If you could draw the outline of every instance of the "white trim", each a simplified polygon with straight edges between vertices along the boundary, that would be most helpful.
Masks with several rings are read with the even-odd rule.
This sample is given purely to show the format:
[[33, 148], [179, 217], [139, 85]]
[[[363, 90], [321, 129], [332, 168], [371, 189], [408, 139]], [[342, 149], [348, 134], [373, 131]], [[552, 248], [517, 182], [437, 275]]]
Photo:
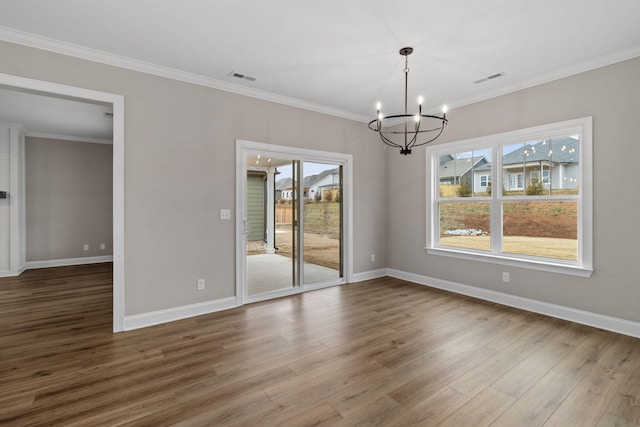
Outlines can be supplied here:
[[614, 332], [634, 337], [640, 338], [640, 323], [587, 311], [503, 293], [458, 283], [393, 269], [387, 269], [388, 276], [430, 287], [444, 290], [500, 304], [565, 320]]
[[341, 279], [336, 279], [299, 287], [295, 287], [267, 292], [251, 296], [246, 296], [243, 303], [247, 304], [269, 300], [278, 298], [291, 296], [307, 292], [308, 291], [313, 291], [346, 284], [347, 282]]
[[33, 132], [27, 131], [25, 135], [27, 137], [31, 137], [48, 139], [52, 139], [64, 141], [93, 143], [102, 144], [106, 144], [111, 145], [114, 141], [110, 139], [105, 139], [86, 137], [74, 136], [43, 132]]
[[220, 90], [259, 99], [338, 117], [361, 122], [368, 122], [369, 118], [354, 113], [314, 103], [216, 79], [165, 66], [155, 64], [93, 49], [45, 37], [0, 26], [0, 40], [57, 53], [82, 59], [179, 81]]
[[[70, 56], [90, 61], [109, 65], [184, 82], [234, 93], [281, 104], [365, 123], [369, 121], [370, 117], [357, 114], [338, 109], [272, 93], [168, 67], [105, 52], [6, 27], [0, 25], [0, 40]], [[565, 68], [537, 76], [528, 80], [470, 97], [450, 102], [450, 109], [457, 108], [497, 97], [564, 78], [627, 60], [640, 56], [640, 44], [636, 45], [571, 65]]]
[[[592, 179], [592, 117], [588, 116], [569, 120], [441, 144], [427, 147], [425, 153], [428, 170], [426, 190], [426, 249], [429, 254], [521, 267], [544, 271], [588, 277], [593, 273], [593, 250], [592, 233], [593, 229], [592, 208], [593, 188]], [[576, 261], [570, 261], [526, 255], [502, 253], [502, 215], [491, 215], [491, 229], [500, 231], [491, 235], [491, 251], [484, 251], [440, 245], [439, 215], [437, 202], [451, 200], [462, 201], [458, 198], [443, 198], [439, 196], [439, 159], [441, 155], [457, 152], [492, 149], [493, 178], [495, 182], [503, 183], [503, 169], [499, 157], [504, 145], [525, 141], [551, 139], [575, 134], [580, 136], [580, 175], [581, 188], [578, 196], [556, 196], [535, 198], [515, 196], [504, 196], [498, 191], [493, 192], [490, 198], [476, 196], [475, 201], [490, 201], [492, 213], [501, 212], [500, 204], [506, 200], [529, 201], [539, 200], [548, 201], [575, 200], [578, 204], [578, 251]]]
[[[343, 239], [345, 262], [344, 276], [339, 284], [352, 282], [353, 269], [353, 154], [340, 153], [255, 142], [237, 139], [236, 144], [236, 293], [240, 306], [246, 302], [254, 302], [259, 299], [255, 297], [249, 298], [245, 293], [246, 273], [247, 269], [246, 254], [244, 249], [246, 237], [243, 233], [246, 205], [243, 197], [246, 192], [246, 155], [251, 154], [267, 154], [273, 158], [296, 158], [304, 161], [335, 162], [343, 165], [343, 226], [344, 234]], [[313, 286], [303, 286], [302, 291], [311, 290]], [[287, 290], [286, 295], [296, 293], [296, 290]], [[278, 294], [272, 294], [276, 296], [285, 296]], [[328, 285], [333, 286], [334, 282]]]
[[448, 103], [449, 110], [477, 103], [522, 90], [548, 83], [565, 78], [635, 58], [640, 56], [640, 44], [623, 49], [577, 63], [571, 65], [564, 68], [536, 76], [527, 80], [469, 97]]
[[[0, 85], [10, 86], [53, 94], [72, 97], [111, 104], [113, 108], [113, 255], [113, 332], [123, 331], [125, 304], [124, 297], [125, 277], [125, 259], [124, 255], [125, 245], [124, 216], [124, 164], [125, 158], [124, 145], [125, 141], [124, 126], [124, 96], [49, 82], [0, 73]], [[0, 27], [0, 39], [4, 36]]]
[[462, 248], [425, 248], [428, 254], [441, 256], [445, 256], [474, 261], [486, 262], [496, 264], [510, 266], [554, 273], [570, 275], [588, 278], [593, 274], [593, 269], [559, 263], [555, 263], [552, 259], [547, 259], [543, 261], [544, 258], [534, 259], [533, 257], [529, 259], [511, 257], [506, 254], [498, 255], [479, 252], [471, 252], [471, 250], [466, 250]]
[[26, 269], [26, 268], [23, 264], [17, 271], [7, 270], [0, 271], [0, 278], [5, 277], [14, 277], [18, 276], [23, 273]]
[[384, 277], [388, 275], [387, 269], [382, 269], [372, 270], [353, 274], [350, 283], [355, 283], [368, 280]]
[[113, 262], [113, 256], [102, 256], [86, 257], [63, 259], [50, 260], [38, 261], [29, 261], [25, 263], [25, 270], [34, 269], [54, 267], [67, 266], [90, 264], [109, 262]]
[[238, 307], [235, 296], [220, 299], [161, 310], [127, 316], [124, 319], [124, 330], [127, 331], [157, 325], [225, 310]]

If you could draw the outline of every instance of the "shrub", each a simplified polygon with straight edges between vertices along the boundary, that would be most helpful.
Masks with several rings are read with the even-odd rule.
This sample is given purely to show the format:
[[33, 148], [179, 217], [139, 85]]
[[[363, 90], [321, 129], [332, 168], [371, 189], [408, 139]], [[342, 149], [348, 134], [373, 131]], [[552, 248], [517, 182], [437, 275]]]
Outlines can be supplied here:
[[544, 187], [542, 183], [539, 179], [535, 178], [531, 179], [526, 189], [526, 195], [540, 195], [544, 194]]
[[324, 192], [324, 200], [328, 202], [334, 201], [333, 200], [333, 195], [332, 191], [328, 191], [330, 190]]
[[459, 197], [470, 197], [472, 194], [472, 190], [471, 183], [469, 177], [470, 176], [464, 176], [461, 181], [457, 191]]

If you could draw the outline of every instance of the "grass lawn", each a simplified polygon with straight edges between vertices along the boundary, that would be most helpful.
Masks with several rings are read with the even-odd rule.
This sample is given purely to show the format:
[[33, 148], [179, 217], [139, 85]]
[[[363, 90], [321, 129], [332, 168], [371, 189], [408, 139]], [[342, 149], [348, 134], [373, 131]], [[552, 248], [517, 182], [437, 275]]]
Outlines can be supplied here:
[[[507, 253], [538, 256], [566, 260], [577, 260], [577, 240], [573, 239], [540, 237], [512, 236], [505, 236], [503, 239], [503, 252]], [[441, 245], [448, 246], [472, 249], [485, 250], [490, 250], [490, 236], [445, 236], [440, 238]]]

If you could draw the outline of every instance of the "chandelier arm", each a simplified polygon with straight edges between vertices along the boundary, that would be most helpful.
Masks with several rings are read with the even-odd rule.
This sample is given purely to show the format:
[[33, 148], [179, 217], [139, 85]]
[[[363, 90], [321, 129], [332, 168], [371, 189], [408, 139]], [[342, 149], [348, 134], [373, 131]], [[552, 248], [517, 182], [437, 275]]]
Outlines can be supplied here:
[[380, 133], [381, 140], [387, 145], [396, 148], [402, 148], [402, 145], [398, 144], [385, 136], [384, 134]]
[[444, 129], [445, 126], [443, 125], [440, 129], [436, 136], [435, 136], [431, 139], [427, 141], [423, 142], [419, 144], [415, 144], [416, 147], [425, 145], [435, 140], [436, 139], [443, 133]]
[[[402, 148], [402, 146], [393, 141], [386, 136], [381, 128], [381, 121], [376, 119], [375, 119], [368, 123], [368, 125], [369, 129], [378, 132], [382, 141], [382, 142], [391, 147], [396, 148]], [[377, 122], [378, 126], [376, 127], [372, 127], [373, 122]]]

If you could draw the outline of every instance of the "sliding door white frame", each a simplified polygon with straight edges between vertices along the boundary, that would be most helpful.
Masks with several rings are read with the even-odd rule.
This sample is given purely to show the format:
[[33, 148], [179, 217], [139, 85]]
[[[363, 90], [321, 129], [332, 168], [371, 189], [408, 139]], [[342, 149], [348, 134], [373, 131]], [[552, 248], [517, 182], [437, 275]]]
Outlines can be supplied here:
[[[343, 195], [342, 199], [343, 207], [343, 227], [344, 275], [342, 283], [352, 282], [353, 267], [353, 158], [351, 154], [338, 153], [276, 145], [243, 140], [236, 140], [236, 277], [236, 305], [244, 305], [246, 298], [247, 270], [246, 249], [246, 237], [243, 232], [245, 227], [246, 209], [245, 196], [247, 189], [246, 159], [249, 154], [260, 153], [267, 153], [274, 158], [292, 158], [308, 162], [325, 163], [329, 162], [343, 165]], [[282, 295], [301, 292], [314, 287], [302, 288], [291, 289]]]

